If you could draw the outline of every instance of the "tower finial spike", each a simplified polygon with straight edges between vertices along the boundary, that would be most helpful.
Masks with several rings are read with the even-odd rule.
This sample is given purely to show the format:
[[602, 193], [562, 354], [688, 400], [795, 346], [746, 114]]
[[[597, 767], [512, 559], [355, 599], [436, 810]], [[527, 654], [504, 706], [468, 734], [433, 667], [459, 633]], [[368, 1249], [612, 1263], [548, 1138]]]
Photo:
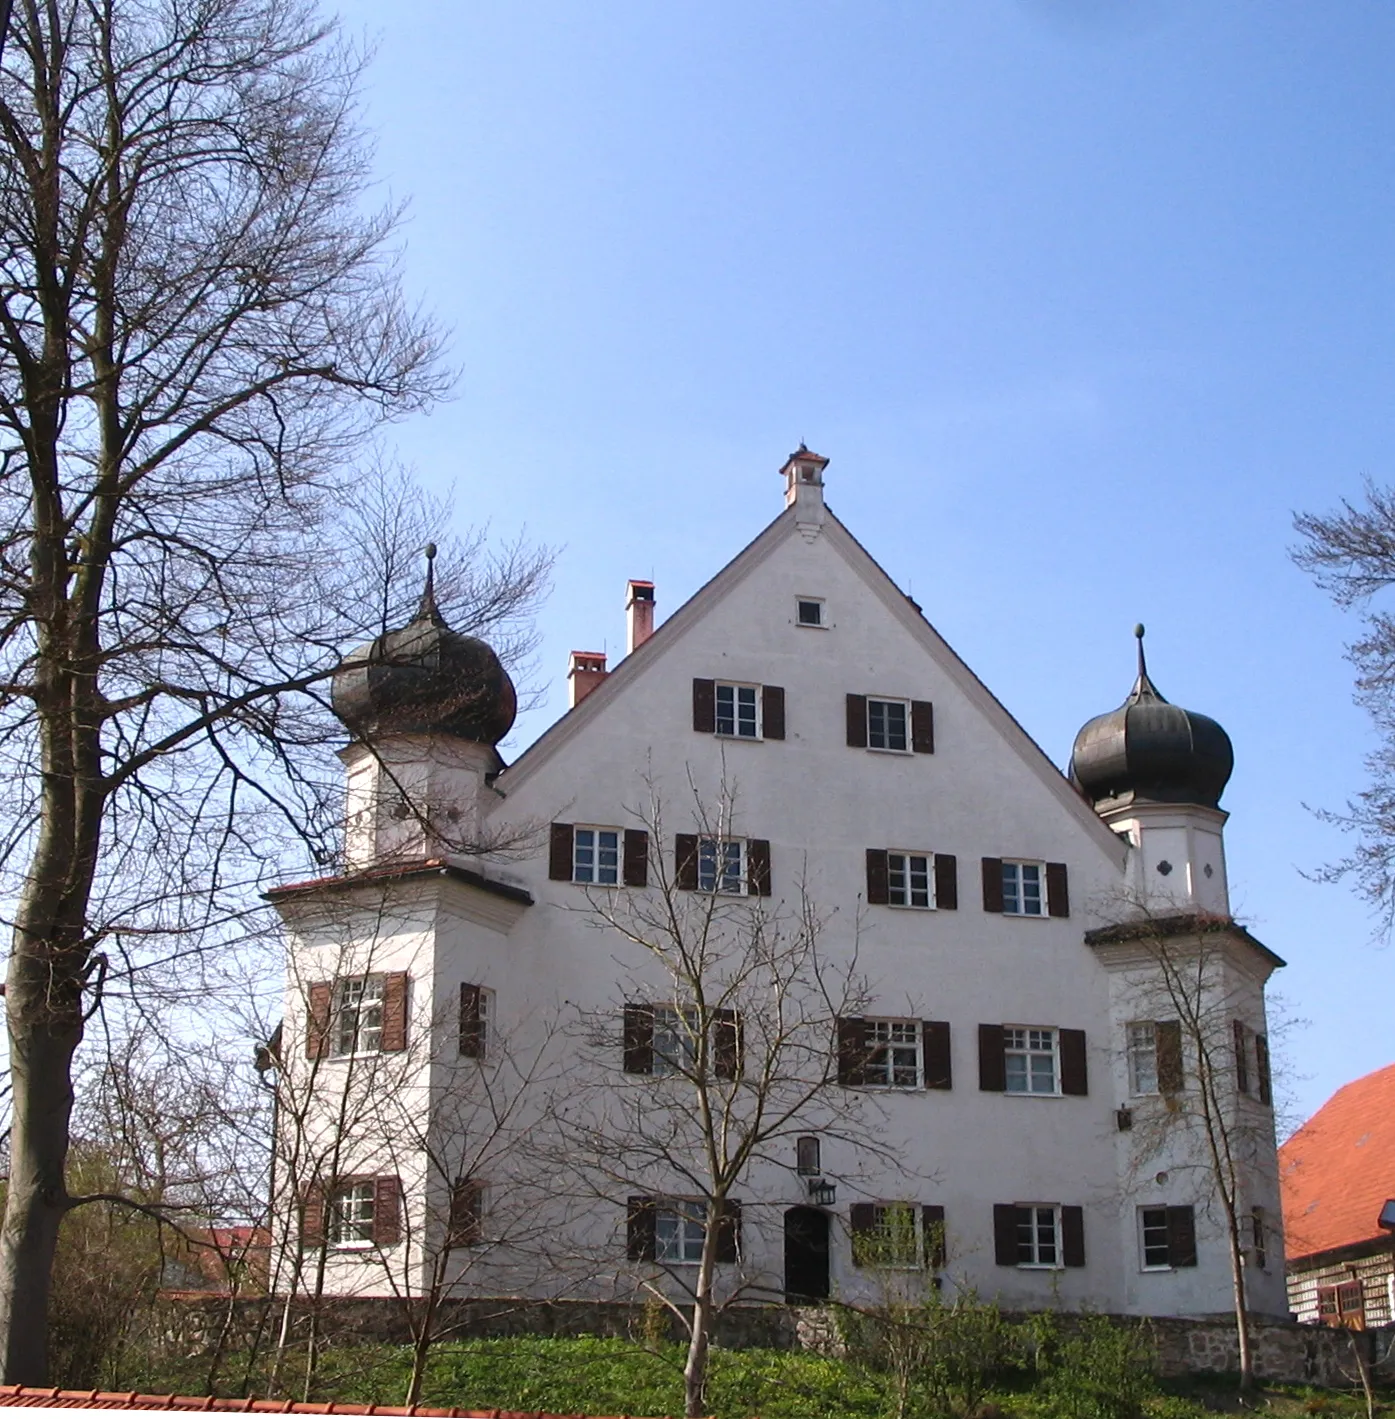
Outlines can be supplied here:
[[1145, 626], [1141, 623], [1137, 623], [1134, 628], [1134, 634], [1137, 640], [1138, 672], [1140, 679], [1146, 678], [1147, 674], [1144, 647]]
[[433, 542], [429, 542], [422, 548], [427, 561], [425, 584], [417, 614], [416, 620], [427, 620], [438, 625], [444, 625], [444, 621], [436, 601], [434, 585], [434, 561], [437, 555], [437, 545]]

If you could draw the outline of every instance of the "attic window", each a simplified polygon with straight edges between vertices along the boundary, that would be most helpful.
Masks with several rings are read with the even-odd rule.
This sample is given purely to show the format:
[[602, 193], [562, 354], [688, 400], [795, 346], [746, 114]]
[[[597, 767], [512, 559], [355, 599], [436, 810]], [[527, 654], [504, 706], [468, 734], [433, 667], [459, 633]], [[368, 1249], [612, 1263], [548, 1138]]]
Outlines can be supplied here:
[[797, 601], [797, 625], [820, 628], [824, 627], [823, 610], [824, 604], [822, 599], [800, 597]]

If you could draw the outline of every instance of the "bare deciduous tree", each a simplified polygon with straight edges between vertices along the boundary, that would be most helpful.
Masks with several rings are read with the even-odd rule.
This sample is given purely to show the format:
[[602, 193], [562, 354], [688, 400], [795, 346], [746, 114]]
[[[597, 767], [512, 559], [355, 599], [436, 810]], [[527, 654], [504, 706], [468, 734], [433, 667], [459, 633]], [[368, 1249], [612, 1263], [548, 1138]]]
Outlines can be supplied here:
[[[11, 1171], [0, 1241], [0, 1367], [7, 1382], [44, 1382], [51, 1269], [60, 1225], [71, 1203], [65, 1183], [74, 1055], [104, 983], [168, 961], [247, 907], [249, 890], [298, 851], [331, 861], [337, 824], [332, 791], [305, 752], [327, 736], [320, 685], [342, 652], [401, 613], [391, 569], [420, 537], [403, 538], [411, 521], [374, 520], [363, 458], [377, 425], [429, 405], [445, 387], [435, 330], [403, 299], [390, 245], [396, 212], [364, 213], [368, 152], [354, 124], [358, 58], [302, 0], [16, 0], [0, 63], [0, 738], [8, 762], [0, 850], [15, 899], [6, 999], [12, 1085]], [[471, 585], [476, 626], [505, 622], [535, 595], [543, 566], [523, 552]]]

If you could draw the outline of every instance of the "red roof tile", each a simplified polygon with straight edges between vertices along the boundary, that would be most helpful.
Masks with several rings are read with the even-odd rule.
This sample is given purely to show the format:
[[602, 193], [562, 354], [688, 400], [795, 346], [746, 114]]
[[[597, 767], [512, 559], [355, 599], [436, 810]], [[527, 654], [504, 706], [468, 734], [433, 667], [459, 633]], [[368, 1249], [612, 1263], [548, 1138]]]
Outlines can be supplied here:
[[1279, 1149], [1280, 1176], [1287, 1255], [1291, 1261], [1334, 1249], [1391, 1237], [1376, 1226], [1383, 1202], [1395, 1196], [1395, 1067], [1394, 1063], [1345, 1085]]
[[70, 1390], [0, 1385], [0, 1407], [52, 1407], [132, 1410], [224, 1412], [241, 1413], [392, 1416], [419, 1416], [423, 1419], [584, 1419], [584, 1416], [555, 1416], [538, 1412], [368, 1405], [336, 1402], [310, 1403], [261, 1399], [150, 1395], [137, 1393]]

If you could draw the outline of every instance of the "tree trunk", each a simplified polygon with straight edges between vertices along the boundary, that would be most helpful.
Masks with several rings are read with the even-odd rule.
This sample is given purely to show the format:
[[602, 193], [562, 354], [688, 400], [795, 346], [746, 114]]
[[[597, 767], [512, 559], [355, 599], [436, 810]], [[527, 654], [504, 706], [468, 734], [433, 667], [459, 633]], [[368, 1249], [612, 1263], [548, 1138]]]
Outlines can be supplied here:
[[1238, 1349], [1239, 1387], [1243, 1393], [1253, 1387], [1254, 1374], [1244, 1269], [1244, 1256], [1233, 1206], [1228, 1208], [1227, 1222]]
[[709, 1202], [707, 1226], [690, 1321], [690, 1343], [684, 1369], [685, 1419], [698, 1419], [704, 1415], [708, 1360], [713, 1309], [712, 1287], [719, 1222], [723, 1209], [723, 1202]]

